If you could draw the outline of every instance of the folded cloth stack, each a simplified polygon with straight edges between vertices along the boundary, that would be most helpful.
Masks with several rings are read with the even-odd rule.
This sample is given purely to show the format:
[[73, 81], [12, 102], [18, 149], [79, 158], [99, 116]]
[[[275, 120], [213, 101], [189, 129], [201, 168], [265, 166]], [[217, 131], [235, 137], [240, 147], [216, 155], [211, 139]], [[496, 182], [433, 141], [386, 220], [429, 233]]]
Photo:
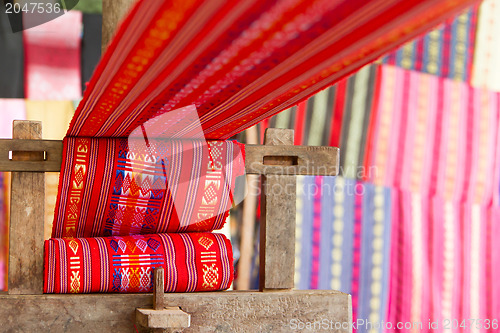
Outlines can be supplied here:
[[227, 289], [233, 281], [233, 262], [231, 244], [223, 235], [209, 232], [223, 226], [232, 203], [236, 177], [244, 175], [244, 146], [233, 141], [176, 140], [152, 139], [65, 138], [64, 156], [52, 238], [45, 242], [44, 293], [133, 292], [151, 292], [153, 280], [152, 276], [154, 267], [163, 266], [165, 270], [165, 292], [211, 291]]

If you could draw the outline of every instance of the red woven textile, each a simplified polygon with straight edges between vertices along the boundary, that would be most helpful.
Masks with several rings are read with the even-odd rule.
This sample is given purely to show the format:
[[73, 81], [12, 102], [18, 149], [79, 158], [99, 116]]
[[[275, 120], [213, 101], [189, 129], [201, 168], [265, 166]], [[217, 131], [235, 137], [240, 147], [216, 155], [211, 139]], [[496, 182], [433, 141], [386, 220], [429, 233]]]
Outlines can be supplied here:
[[[206, 138], [225, 139], [276, 113], [294, 105], [339, 80], [388, 51], [441, 22], [478, 0], [249, 0], [235, 1], [193, 0], [171, 1], [156, 0], [152, 1], [138, 1], [119, 29], [97, 68], [69, 129], [67, 136], [111, 137], [126, 137], [142, 123], [160, 114], [192, 104], [196, 106]], [[188, 136], [191, 128], [187, 127], [181, 131]]]
[[222, 227], [231, 206], [236, 177], [244, 174], [244, 146], [234, 141], [220, 141], [147, 139], [147, 141], [137, 139], [79, 138], [66, 137], [64, 141], [64, 153], [59, 192], [52, 237], [84, 237], [202, 231], [216, 230]]
[[153, 268], [161, 266], [165, 269], [165, 292], [186, 292], [224, 290], [229, 287], [233, 279], [233, 266], [231, 243], [222, 235], [213, 233], [180, 233], [173, 234], [142, 235], [121, 237], [48, 239], [45, 243], [44, 266], [44, 293], [81, 293], [104, 292], [151, 292], [153, 283]]

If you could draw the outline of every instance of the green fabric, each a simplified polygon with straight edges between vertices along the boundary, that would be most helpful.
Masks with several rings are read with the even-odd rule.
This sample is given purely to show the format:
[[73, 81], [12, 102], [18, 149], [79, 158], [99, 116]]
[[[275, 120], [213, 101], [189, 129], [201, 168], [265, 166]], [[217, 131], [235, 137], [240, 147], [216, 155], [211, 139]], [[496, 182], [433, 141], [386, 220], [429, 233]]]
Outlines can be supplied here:
[[315, 95], [315, 99], [312, 117], [311, 124], [311, 129], [309, 133], [308, 145], [315, 146], [320, 146], [322, 142], [323, 131], [325, 127], [327, 109], [328, 101], [328, 90], [326, 89]]
[[291, 108], [290, 108], [283, 111], [276, 116], [276, 121], [275, 128], [282, 128], [286, 129], [289, 128], [289, 121], [291, 112]]
[[349, 126], [349, 136], [345, 150], [346, 154], [345, 157], [343, 175], [347, 178], [356, 179], [357, 168], [358, 164], [358, 158], [363, 128], [363, 121], [364, 119], [367, 95], [367, 87], [370, 71], [369, 66], [365, 66], [356, 74], [355, 85], [351, 115], [351, 120]]

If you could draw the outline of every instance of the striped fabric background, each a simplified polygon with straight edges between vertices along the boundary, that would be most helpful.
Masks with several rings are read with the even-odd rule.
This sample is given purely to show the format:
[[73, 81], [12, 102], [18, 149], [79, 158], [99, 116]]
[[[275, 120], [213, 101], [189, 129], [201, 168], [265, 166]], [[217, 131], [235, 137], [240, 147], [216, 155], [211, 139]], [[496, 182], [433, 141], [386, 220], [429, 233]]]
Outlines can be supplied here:
[[[488, 329], [487, 320], [499, 319], [500, 303], [493, 295], [500, 294], [500, 283], [496, 279], [500, 258], [495, 239], [500, 231], [500, 85], [495, 87], [500, 50], [491, 40], [500, 36], [500, 26], [487, 11], [500, 11], [500, 4], [488, 0], [480, 7], [474, 7], [427, 34], [405, 45], [306, 101], [259, 124], [261, 140], [266, 127], [295, 128], [295, 145], [333, 145], [341, 148], [340, 177], [301, 177], [298, 182], [296, 261], [296, 287], [300, 289], [336, 289], [352, 294], [354, 318], [375, 324], [388, 323], [385, 327], [359, 327], [358, 332], [391, 332], [387, 325], [410, 322], [421, 322], [423, 326], [397, 330], [404, 332], [448, 332], [443, 326], [447, 321], [474, 318], [483, 320], [474, 332], [494, 332], [492, 326]], [[428, 329], [429, 321], [441, 321], [438, 329]]]
[[296, 269], [295, 279], [296, 287], [300, 289], [333, 289], [352, 294], [354, 320], [363, 319], [378, 323], [387, 317], [388, 296], [385, 292], [389, 287], [389, 273], [391, 234], [391, 192], [389, 188], [370, 184], [343, 177], [300, 177], [298, 181]]
[[[296, 287], [302, 289], [337, 289], [352, 294], [354, 318], [372, 322], [420, 322], [428, 324], [428, 320], [466, 319], [473, 315], [483, 319], [495, 319], [499, 305], [490, 297], [491, 290], [500, 290], [500, 285], [492, 274], [498, 264], [493, 242], [499, 224], [498, 205], [500, 158], [500, 93], [475, 88], [466, 83], [388, 65], [372, 65], [298, 106], [269, 120], [267, 126], [296, 128], [296, 144], [326, 145], [335, 141], [341, 148], [341, 177], [303, 177], [298, 184], [297, 214]], [[342, 116], [325, 123], [336, 111]], [[358, 331], [387, 331], [387, 329], [370, 330], [365, 327]], [[314, 119], [323, 124], [323, 128], [313, 125]]]
[[396, 65], [403, 68], [422, 72], [452, 79], [469, 82], [471, 79], [474, 45], [475, 46], [478, 6], [474, 6], [453, 19], [449, 20], [438, 28], [429, 33], [424, 35], [401, 47], [397, 51], [393, 52], [382, 58], [382, 62], [386, 64]]
[[500, 13], [500, 3], [495, 0], [484, 0], [479, 10], [477, 33], [472, 74], [472, 85], [479, 87], [500, 91], [500, 20], [498, 20]]

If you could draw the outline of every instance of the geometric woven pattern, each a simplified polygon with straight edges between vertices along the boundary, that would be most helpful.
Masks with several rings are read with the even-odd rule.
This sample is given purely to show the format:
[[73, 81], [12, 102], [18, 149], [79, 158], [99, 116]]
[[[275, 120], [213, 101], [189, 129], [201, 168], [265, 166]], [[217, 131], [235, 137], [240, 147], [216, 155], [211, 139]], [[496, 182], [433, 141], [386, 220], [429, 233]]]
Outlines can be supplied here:
[[233, 268], [231, 243], [222, 235], [213, 233], [178, 233], [172, 234], [142, 235], [119, 237], [110, 237], [50, 239], [45, 242], [45, 257], [44, 292], [49, 293], [134, 292], [151, 292], [153, 284], [153, 272], [155, 267], [163, 267], [165, 271], [165, 291], [172, 292], [214, 291], [227, 289], [233, 281]]
[[230, 141], [176, 140], [147, 139], [147, 148], [132, 140], [122, 139], [65, 138], [64, 155], [59, 191], [52, 237], [90, 237], [118, 235], [148, 234], [169, 232], [208, 231], [221, 228], [231, 204], [236, 177], [244, 174], [243, 145]]

